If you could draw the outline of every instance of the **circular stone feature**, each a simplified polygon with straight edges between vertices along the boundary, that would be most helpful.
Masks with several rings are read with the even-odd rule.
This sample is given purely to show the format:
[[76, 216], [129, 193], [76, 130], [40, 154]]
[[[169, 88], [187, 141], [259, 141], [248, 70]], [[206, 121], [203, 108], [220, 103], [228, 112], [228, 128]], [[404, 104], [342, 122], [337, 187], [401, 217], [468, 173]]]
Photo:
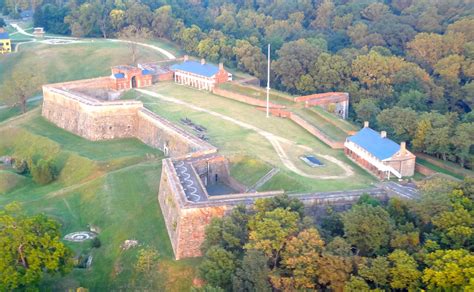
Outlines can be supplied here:
[[80, 242], [95, 238], [96, 236], [96, 234], [92, 232], [88, 231], [83, 231], [79, 232], [75, 232], [68, 234], [64, 237], [65, 240], [75, 242]]

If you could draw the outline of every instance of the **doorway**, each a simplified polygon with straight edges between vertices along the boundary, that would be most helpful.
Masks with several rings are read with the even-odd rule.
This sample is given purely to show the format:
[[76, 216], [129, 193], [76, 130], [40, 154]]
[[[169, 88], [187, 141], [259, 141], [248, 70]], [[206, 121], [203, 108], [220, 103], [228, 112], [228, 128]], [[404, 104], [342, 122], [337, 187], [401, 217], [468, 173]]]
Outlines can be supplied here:
[[137, 87], [137, 83], [136, 76], [133, 76], [131, 79], [131, 88], [135, 88]]

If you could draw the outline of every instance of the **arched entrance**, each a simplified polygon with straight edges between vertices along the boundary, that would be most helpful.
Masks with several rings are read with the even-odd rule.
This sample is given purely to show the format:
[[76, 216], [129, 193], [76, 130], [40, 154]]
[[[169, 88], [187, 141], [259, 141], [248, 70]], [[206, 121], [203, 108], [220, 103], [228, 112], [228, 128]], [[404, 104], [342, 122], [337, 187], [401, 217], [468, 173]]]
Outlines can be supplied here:
[[137, 83], [136, 76], [133, 76], [131, 79], [131, 88], [135, 88], [137, 87]]

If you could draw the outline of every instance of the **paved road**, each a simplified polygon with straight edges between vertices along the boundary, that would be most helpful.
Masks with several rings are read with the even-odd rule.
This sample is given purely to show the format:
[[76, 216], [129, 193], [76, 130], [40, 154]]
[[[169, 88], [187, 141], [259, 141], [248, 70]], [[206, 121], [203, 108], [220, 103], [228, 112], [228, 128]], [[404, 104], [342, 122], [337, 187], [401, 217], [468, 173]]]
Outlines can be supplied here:
[[419, 198], [420, 195], [418, 190], [412, 185], [403, 185], [390, 181], [389, 182], [385, 182], [380, 184], [382, 188], [383, 188], [389, 192], [395, 193], [399, 196], [405, 198], [411, 199], [415, 199]]

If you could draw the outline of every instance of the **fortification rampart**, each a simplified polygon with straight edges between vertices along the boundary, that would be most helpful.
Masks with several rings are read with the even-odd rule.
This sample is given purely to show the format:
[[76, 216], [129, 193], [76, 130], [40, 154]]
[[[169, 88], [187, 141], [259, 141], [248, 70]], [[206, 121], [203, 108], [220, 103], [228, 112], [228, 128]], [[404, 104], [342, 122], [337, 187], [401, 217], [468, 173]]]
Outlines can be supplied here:
[[[176, 259], [201, 256], [200, 247], [205, 238], [205, 230], [212, 218], [224, 216], [238, 204], [252, 205], [256, 199], [270, 197], [283, 193], [283, 191], [245, 193], [246, 187], [230, 177], [227, 160], [217, 153], [217, 148], [189, 133], [167, 120], [144, 108], [140, 101], [107, 101], [87, 95], [89, 89], [109, 90], [111, 77], [84, 80], [43, 86], [44, 99], [42, 113], [44, 117], [60, 127], [90, 140], [99, 140], [135, 137], [152, 147], [160, 149], [169, 157], [163, 160], [158, 198]], [[369, 193], [375, 196], [386, 196], [383, 189], [374, 189], [345, 192], [302, 194], [292, 195], [302, 200], [307, 206], [326, 204], [345, 204], [355, 201], [364, 193]], [[215, 184], [224, 184], [233, 189], [236, 193], [216, 196], [210, 196], [206, 188]], [[293, 114], [273, 109], [291, 118]]]
[[144, 108], [143, 103], [139, 101], [129, 100], [110, 101], [100, 100], [74, 90], [76, 88], [100, 88], [107, 85], [107, 78], [99, 78], [82, 81], [68, 82], [43, 86], [43, 102], [42, 115], [57, 126], [92, 141], [136, 137], [148, 145], [161, 150], [170, 156], [181, 156], [196, 152], [203, 153], [213, 153], [218, 151], [215, 147], [178, 127], [174, 124]]

